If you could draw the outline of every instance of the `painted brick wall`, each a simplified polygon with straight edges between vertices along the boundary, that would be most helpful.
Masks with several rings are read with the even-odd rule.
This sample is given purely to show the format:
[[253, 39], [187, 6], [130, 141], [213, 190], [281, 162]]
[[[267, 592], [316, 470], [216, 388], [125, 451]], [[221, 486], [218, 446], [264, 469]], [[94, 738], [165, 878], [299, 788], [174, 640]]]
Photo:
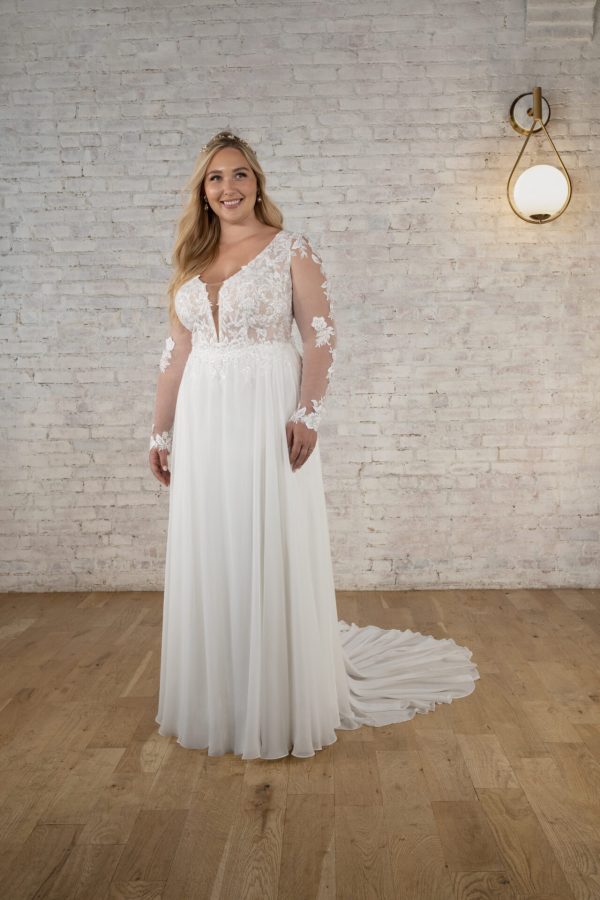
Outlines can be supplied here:
[[[2, 316], [4, 425], [2, 587], [6, 590], [159, 589], [162, 585], [169, 496], [147, 469], [147, 448], [158, 363], [166, 332], [165, 289], [181, 191], [200, 146], [221, 127], [237, 131], [256, 148], [287, 228], [307, 230], [321, 250], [335, 294], [340, 346], [320, 439], [337, 588], [597, 586], [600, 582], [600, 304], [598, 298], [600, 227], [600, 47], [577, 9], [564, 41], [543, 42], [546, 19], [515, 0], [492, 3], [420, 0], [361, 3], [203, 3], [48, 0], [4, 0], [1, 62]], [[573, 179], [573, 200], [563, 217], [541, 228], [519, 221], [505, 201], [506, 180], [523, 141], [507, 122], [511, 101], [539, 83], [553, 110], [549, 128]]]

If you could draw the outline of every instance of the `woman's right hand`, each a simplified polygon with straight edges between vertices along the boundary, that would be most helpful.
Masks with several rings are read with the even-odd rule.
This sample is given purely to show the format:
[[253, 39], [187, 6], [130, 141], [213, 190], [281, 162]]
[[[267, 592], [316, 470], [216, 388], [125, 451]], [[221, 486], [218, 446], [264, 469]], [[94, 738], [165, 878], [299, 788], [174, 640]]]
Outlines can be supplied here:
[[154, 476], [165, 486], [169, 486], [171, 474], [168, 467], [168, 450], [159, 450], [156, 446], [149, 451], [149, 462], [150, 468]]

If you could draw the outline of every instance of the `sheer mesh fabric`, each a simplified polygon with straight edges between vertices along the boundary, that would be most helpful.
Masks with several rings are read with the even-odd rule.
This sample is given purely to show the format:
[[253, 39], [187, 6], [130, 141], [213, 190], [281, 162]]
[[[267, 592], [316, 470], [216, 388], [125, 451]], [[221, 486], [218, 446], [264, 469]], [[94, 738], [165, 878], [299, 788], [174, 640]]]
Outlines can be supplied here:
[[291, 266], [293, 314], [302, 339], [303, 351], [303, 362], [299, 404], [290, 421], [302, 421], [309, 428], [317, 430], [323, 414], [325, 398], [334, 367], [337, 340], [328, 283], [321, 259], [306, 236], [301, 234], [293, 241], [291, 249]]
[[173, 425], [178, 392], [185, 365], [192, 348], [192, 333], [177, 318], [171, 327], [170, 334], [166, 339], [164, 347], [159, 364], [160, 373], [157, 380], [153, 421], [150, 442], [150, 450], [154, 447], [160, 450], [165, 449], [171, 451], [172, 445]]

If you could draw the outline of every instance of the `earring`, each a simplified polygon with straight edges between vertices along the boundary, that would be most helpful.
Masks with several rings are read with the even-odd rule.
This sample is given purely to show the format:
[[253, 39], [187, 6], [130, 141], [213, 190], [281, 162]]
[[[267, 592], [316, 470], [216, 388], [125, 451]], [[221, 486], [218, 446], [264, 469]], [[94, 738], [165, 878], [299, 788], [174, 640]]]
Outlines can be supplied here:
[[209, 206], [207, 202], [207, 199], [205, 195], [204, 200], [204, 209], [207, 210], [208, 210]]

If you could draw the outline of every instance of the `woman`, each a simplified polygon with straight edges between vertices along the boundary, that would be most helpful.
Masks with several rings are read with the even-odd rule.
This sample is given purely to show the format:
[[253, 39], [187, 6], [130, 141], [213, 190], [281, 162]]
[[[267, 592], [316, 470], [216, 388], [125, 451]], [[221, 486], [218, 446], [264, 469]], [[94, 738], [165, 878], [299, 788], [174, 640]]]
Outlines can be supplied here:
[[[309, 755], [338, 739], [334, 730], [400, 722], [471, 692], [479, 675], [467, 648], [418, 633], [338, 622], [317, 431], [334, 364], [337, 338], [328, 283], [320, 258], [306, 235], [284, 230], [280, 212], [266, 194], [264, 174], [251, 147], [237, 136], [221, 131], [201, 150], [190, 184], [190, 200], [180, 220], [174, 254], [175, 270], [169, 286], [171, 329], [161, 357], [150, 446], [150, 467], [157, 480], [170, 488], [158, 721], [160, 734], [175, 735], [182, 747], [207, 749], [210, 756], [232, 752], [246, 759]], [[302, 356], [291, 338], [294, 319], [302, 339]]]

